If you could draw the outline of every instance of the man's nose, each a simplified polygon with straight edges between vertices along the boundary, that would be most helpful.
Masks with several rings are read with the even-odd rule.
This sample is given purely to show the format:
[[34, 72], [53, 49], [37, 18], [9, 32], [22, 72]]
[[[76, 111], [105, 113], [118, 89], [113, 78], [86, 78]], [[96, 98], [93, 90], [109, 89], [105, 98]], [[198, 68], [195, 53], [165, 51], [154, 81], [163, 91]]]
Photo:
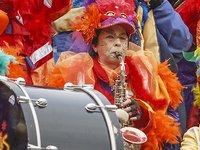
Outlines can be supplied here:
[[115, 41], [115, 46], [121, 46], [121, 43], [120, 38], [116, 38]]

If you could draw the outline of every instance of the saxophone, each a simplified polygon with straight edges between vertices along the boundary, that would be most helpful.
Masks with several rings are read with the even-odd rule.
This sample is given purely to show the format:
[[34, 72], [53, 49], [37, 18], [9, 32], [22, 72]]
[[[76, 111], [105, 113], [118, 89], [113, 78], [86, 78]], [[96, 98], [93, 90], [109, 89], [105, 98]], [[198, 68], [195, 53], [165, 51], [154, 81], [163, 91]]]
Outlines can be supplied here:
[[120, 73], [116, 81], [115, 80], [114, 91], [114, 99], [115, 105], [119, 106], [120, 108], [120, 104], [127, 100], [127, 90], [126, 75], [125, 65], [124, 60], [124, 56], [123, 58], [122, 53], [118, 52], [115, 52], [115, 54], [118, 59], [120, 63]]
[[[116, 52], [115, 51], [116, 59], [117, 57], [120, 63], [120, 75], [119, 73], [117, 80], [116, 78], [115, 84], [113, 88], [114, 96], [114, 102], [117, 107], [120, 108], [121, 104], [128, 99], [127, 85], [126, 78], [127, 75], [126, 74], [124, 58], [121, 52]], [[144, 138], [145, 137], [147, 136], [140, 130], [132, 127], [131, 122], [130, 122], [125, 119], [127, 122], [124, 121], [122, 124], [122, 129], [121, 127], [122, 134], [124, 141], [124, 150], [140, 150], [141, 145], [142, 141], [140, 144], [136, 142], [134, 141], [136, 140], [131, 140], [126, 138], [128, 134], [129, 138], [130, 136], [134, 131], [134, 136], [136, 135], [141, 136], [142, 134]], [[123, 115], [124, 117], [127, 115]], [[128, 117], [129, 119], [129, 116]]]

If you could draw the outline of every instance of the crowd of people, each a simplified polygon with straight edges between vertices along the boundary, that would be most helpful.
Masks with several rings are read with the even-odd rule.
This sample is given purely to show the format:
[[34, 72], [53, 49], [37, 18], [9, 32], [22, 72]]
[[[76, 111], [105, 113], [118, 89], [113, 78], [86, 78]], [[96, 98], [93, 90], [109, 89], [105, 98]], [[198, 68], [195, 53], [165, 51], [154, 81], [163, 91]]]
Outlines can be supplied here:
[[[199, 110], [200, 106], [199, 77], [199, 37], [200, 23], [196, 20], [192, 20], [191, 16], [195, 14], [200, 15], [200, 1], [186, 0], [177, 8], [173, 8], [174, 1], [162, 0], [87, 0], [62, 1], [58, 0], [53, 1], [50, 8], [48, 2], [32, 2], [28, 3], [16, 1], [3, 0], [0, 4], [0, 75], [12, 78], [23, 77], [27, 84], [46, 87], [63, 88], [65, 84], [69, 82], [75, 85], [92, 84], [96, 90], [102, 93], [108, 100], [112, 104], [116, 104], [116, 95], [117, 81], [120, 80], [120, 86], [124, 86], [125, 90], [125, 95], [119, 95], [123, 100], [118, 106], [128, 114], [129, 121], [131, 126], [139, 129], [147, 135], [147, 141], [141, 145], [141, 150], [177, 150], [196, 149], [200, 148], [199, 143]], [[192, 61], [188, 57], [192, 53]], [[194, 6], [189, 9], [190, 5]], [[27, 8], [26, 12], [23, 7]], [[35, 14], [36, 11], [40, 13]]]

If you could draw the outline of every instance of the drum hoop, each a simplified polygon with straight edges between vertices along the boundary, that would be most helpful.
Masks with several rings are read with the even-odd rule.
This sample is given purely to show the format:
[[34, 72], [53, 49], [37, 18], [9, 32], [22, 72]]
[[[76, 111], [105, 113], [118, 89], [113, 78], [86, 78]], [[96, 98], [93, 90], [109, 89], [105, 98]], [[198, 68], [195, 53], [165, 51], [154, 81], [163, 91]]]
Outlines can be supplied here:
[[111, 143], [111, 148], [112, 150], [116, 150], [117, 149], [116, 146], [116, 142], [114, 133], [112, 123], [108, 113], [104, 108], [103, 105], [104, 107], [104, 105], [98, 96], [92, 91], [87, 88], [80, 88], [77, 87], [73, 89], [76, 90], [80, 90], [84, 92], [93, 98], [94, 101], [95, 99], [95, 102], [100, 106], [99, 110], [100, 108], [104, 117], [108, 128], [110, 141]]
[[22, 86], [19, 84], [15, 82], [8, 80], [9, 81], [14, 83], [21, 89], [25, 96], [28, 100], [28, 105], [29, 103], [30, 108], [33, 118], [35, 126], [36, 134], [37, 142], [37, 146], [40, 147], [41, 147], [41, 139], [40, 130], [39, 123], [36, 111], [35, 110], [32, 102], [30, 97], [23, 87], [24, 86]]

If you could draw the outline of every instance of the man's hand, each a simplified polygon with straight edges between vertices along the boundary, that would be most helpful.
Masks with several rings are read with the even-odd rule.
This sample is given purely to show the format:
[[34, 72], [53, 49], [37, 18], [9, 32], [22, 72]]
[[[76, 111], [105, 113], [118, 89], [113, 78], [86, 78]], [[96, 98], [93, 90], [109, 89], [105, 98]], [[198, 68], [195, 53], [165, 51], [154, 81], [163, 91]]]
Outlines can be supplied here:
[[126, 101], [121, 104], [121, 106], [129, 115], [130, 120], [139, 120], [142, 116], [143, 113], [141, 108], [136, 101], [131, 99], [127, 99]]

